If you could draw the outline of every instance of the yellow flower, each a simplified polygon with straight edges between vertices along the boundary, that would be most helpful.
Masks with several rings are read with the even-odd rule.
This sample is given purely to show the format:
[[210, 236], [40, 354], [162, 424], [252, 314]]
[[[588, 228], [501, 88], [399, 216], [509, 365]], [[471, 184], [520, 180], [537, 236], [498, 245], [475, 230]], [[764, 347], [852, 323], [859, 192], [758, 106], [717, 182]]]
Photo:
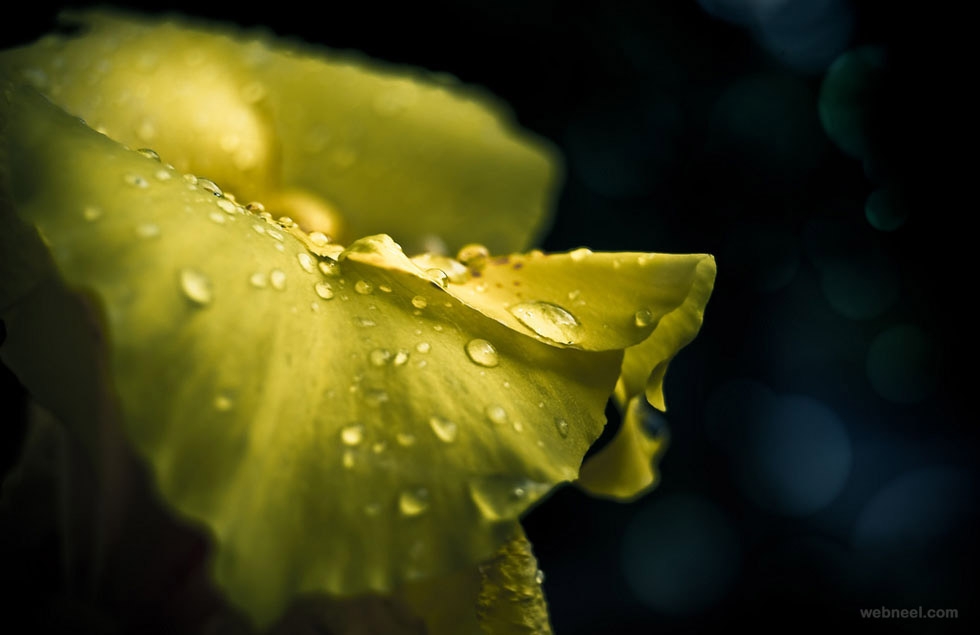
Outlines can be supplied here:
[[[663, 409], [662, 381], [668, 362], [697, 333], [715, 276], [711, 256], [622, 253], [522, 253], [545, 224], [558, 173], [554, 152], [542, 142], [511, 130], [502, 107], [453, 81], [302, 47], [285, 48], [264, 36], [93, 12], [79, 18], [88, 29], [78, 38], [53, 37], [0, 55], [1, 310], [8, 334], [2, 357], [39, 402], [51, 409], [98, 459], [116, 421], [147, 466], [164, 503], [208, 532], [216, 547], [210, 571], [229, 601], [265, 628], [301, 595], [342, 598], [375, 594], [399, 599], [434, 632], [547, 632], [547, 616], [533, 558], [517, 522], [521, 514], [564, 481], [601, 495], [630, 499], [656, 484], [655, 459], [666, 442], [642, 429], [647, 402]], [[615, 440], [579, 469], [583, 456], [605, 426], [604, 407], [611, 396], [625, 415]]]

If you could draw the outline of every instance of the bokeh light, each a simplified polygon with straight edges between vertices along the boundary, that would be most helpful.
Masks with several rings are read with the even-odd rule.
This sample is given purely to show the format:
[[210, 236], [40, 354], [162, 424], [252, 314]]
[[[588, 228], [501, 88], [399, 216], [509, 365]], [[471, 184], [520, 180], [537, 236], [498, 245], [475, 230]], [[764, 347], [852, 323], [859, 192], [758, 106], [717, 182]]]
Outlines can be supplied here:
[[622, 566], [630, 589], [647, 606], [659, 612], [674, 615], [700, 611], [718, 602], [727, 592], [737, 573], [741, 559], [739, 540], [731, 522], [716, 505], [702, 498], [691, 495], [678, 494], [648, 503], [633, 519], [626, 529], [622, 544]]
[[866, 158], [870, 154], [871, 142], [869, 136], [869, 129], [875, 106], [874, 93], [884, 66], [885, 54], [879, 47], [864, 46], [843, 54], [829, 68], [821, 88], [818, 109], [821, 123], [830, 138], [847, 154], [858, 159]]
[[910, 324], [904, 324], [889, 328], [876, 336], [869, 347], [867, 358], [867, 373], [874, 390], [882, 397], [895, 403], [912, 404], [921, 402], [933, 392], [937, 381], [936, 370], [938, 362], [936, 348], [930, 338], [917, 326]]
[[908, 211], [903, 201], [899, 199], [890, 188], [879, 188], [870, 194], [865, 205], [865, 215], [872, 227], [881, 231], [895, 231], [904, 225], [908, 216]]

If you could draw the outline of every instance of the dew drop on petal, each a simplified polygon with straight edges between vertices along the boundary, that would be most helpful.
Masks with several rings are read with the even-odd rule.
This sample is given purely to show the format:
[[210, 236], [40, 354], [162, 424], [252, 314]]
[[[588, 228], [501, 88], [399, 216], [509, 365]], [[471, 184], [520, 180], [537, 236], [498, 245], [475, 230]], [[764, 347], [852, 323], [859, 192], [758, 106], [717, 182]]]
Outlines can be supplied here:
[[149, 186], [149, 182], [143, 177], [139, 175], [127, 174], [124, 178], [125, 182], [133, 186], [140, 188], [146, 188]]
[[650, 325], [653, 320], [653, 315], [649, 309], [639, 309], [634, 315], [634, 324], [640, 328], [644, 328]]
[[364, 426], [360, 424], [353, 424], [342, 428], [340, 433], [341, 439], [344, 445], [351, 446], [358, 446], [364, 439]]
[[433, 283], [434, 284], [443, 289], [447, 289], [449, 282], [449, 277], [447, 273], [440, 269], [435, 268], [426, 270], [426, 274]]
[[380, 367], [385, 366], [392, 358], [392, 352], [387, 349], [378, 348], [371, 351], [369, 355], [369, 359], [372, 365]]
[[[377, 324], [374, 320], [367, 318], [358, 316], [354, 318], [355, 324], [360, 327], [365, 328], [375, 327]], [[344, 295], [341, 299], [347, 299]]]
[[555, 425], [559, 435], [563, 438], [567, 437], [569, 430], [569, 426], [568, 422], [564, 419], [559, 417], [560, 418], [555, 418]]
[[225, 216], [220, 212], [216, 211], [209, 212], [209, 219], [218, 224], [225, 224], [226, 220]]
[[410, 354], [407, 350], [398, 350], [395, 354], [392, 360], [392, 364], [397, 367], [404, 366], [408, 361]]
[[373, 292], [374, 288], [372, 284], [364, 280], [358, 280], [355, 284], [355, 290], [358, 294], [363, 295], [369, 295]]
[[418, 309], [422, 309], [426, 308], [427, 304], [427, 300], [423, 296], [417, 295], [412, 298], [411, 302], [414, 307]]
[[269, 279], [272, 287], [277, 290], [281, 290], [285, 289], [286, 283], [286, 274], [282, 270], [274, 269], [270, 272]]
[[324, 233], [317, 231], [312, 231], [308, 236], [309, 240], [314, 246], [321, 247], [325, 246], [329, 243], [329, 239]]
[[590, 249], [586, 248], [580, 248], [569, 252], [569, 256], [573, 261], [580, 262], [587, 258], [587, 257], [593, 253]]
[[483, 244], [468, 244], [461, 248], [458, 253], [456, 259], [465, 266], [476, 269], [482, 268], [489, 256], [489, 250]]
[[315, 292], [321, 299], [329, 300], [334, 297], [334, 292], [330, 284], [325, 282], [319, 282], [314, 285]]
[[303, 270], [309, 273], [314, 273], [316, 269], [316, 265], [314, 260], [311, 255], [305, 252], [297, 253], [297, 259], [300, 265]]
[[486, 367], [496, 367], [499, 363], [499, 358], [495, 348], [489, 341], [482, 339], [473, 339], [468, 342], [465, 348], [467, 355], [472, 361], [478, 365]]
[[430, 427], [437, 438], [445, 443], [453, 443], [456, 439], [458, 435], [458, 427], [456, 423], [447, 419], [433, 415], [429, 420]]
[[180, 288], [183, 293], [189, 300], [198, 305], [203, 306], [210, 304], [213, 299], [213, 293], [211, 281], [205, 274], [193, 269], [185, 268], [180, 271], [179, 276], [179, 282]]
[[542, 337], [558, 343], [571, 344], [578, 342], [581, 336], [581, 326], [577, 319], [568, 311], [562, 307], [548, 302], [534, 301], [515, 305], [508, 309], [521, 323]]
[[326, 276], [335, 277], [339, 274], [339, 267], [337, 263], [331, 260], [322, 260], [318, 262], [318, 269]]
[[422, 341], [418, 343], [415, 348], [417, 352], [422, 353], [420, 354], [425, 354], [429, 353], [431, 349], [431, 345], [427, 342]]
[[473, 502], [483, 517], [489, 520], [496, 521], [515, 519], [526, 510], [529, 505], [548, 492], [551, 488], [548, 484], [525, 480], [515, 481], [513, 478], [495, 477], [476, 478], [468, 483], [469, 492]]
[[256, 233], [263, 234], [265, 233], [265, 228], [262, 224], [258, 223], [252, 224], [252, 228]]
[[256, 288], [265, 288], [267, 285], [267, 275], [263, 272], [255, 272], [249, 277], [249, 281], [250, 285]]
[[197, 186], [217, 197], [223, 197], [223, 192], [219, 186], [209, 179], [203, 178], [197, 178]]
[[222, 198], [216, 201], [216, 205], [224, 212], [229, 215], [235, 215], [238, 211], [238, 206], [233, 202], [225, 198]]
[[425, 488], [414, 488], [402, 492], [399, 497], [398, 502], [399, 511], [406, 517], [416, 517], [426, 512], [429, 506], [429, 491]]
[[486, 414], [489, 420], [493, 423], [501, 425], [507, 422], [507, 414], [505, 409], [499, 405], [494, 405], [487, 407]]
[[281, 242], [285, 239], [282, 233], [274, 229], [267, 229], [265, 233], [277, 241]]

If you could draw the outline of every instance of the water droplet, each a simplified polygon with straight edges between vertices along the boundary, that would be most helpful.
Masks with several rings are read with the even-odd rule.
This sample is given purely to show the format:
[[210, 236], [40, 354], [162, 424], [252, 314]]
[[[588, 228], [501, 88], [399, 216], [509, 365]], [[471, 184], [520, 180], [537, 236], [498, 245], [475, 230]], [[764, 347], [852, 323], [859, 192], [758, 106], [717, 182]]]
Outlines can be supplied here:
[[515, 432], [520, 433], [522, 432], [524, 428], [523, 424], [519, 421], [514, 421], [512, 424], [512, 428], [513, 428]]
[[505, 409], [498, 405], [494, 405], [487, 407], [486, 414], [489, 420], [493, 423], [501, 425], [507, 422], [507, 414]]
[[254, 272], [249, 278], [249, 282], [253, 287], [258, 288], [265, 288], [267, 285], [267, 275], [263, 272]]
[[458, 427], [456, 423], [438, 416], [434, 416], [429, 419], [430, 427], [436, 436], [442, 441], [446, 443], [453, 443], [456, 439], [458, 435]]
[[484, 245], [478, 244], [468, 244], [461, 248], [458, 253], [456, 259], [464, 265], [473, 269], [482, 269], [489, 257], [489, 251]]
[[396, 434], [396, 440], [398, 444], [404, 447], [409, 447], [415, 444], [416, 438], [413, 434], [409, 433], [400, 433], [402, 432]]
[[365, 430], [363, 425], [359, 424], [353, 424], [342, 428], [340, 433], [341, 441], [348, 446], [358, 446], [364, 439], [364, 434]]
[[319, 282], [314, 285], [315, 292], [321, 299], [329, 300], [334, 297], [334, 292], [330, 284], [323, 282]]
[[416, 517], [426, 512], [429, 506], [429, 491], [425, 488], [414, 488], [416, 489], [405, 490], [400, 494], [398, 502], [399, 511], [406, 517]]
[[104, 213], [102, 209], [96, 206], [90, 206], [85, 207], [82, 212], [84, 220], [91, 222], [95, 221], [101, 218]]
[[316, 269], [316, 265], [314, 260], [309, 254], [305, 252], [297, 253], [297, 258], [300, 265], [303, 270], [309, 273], [314, 273]]
[[322, 260], [318, 262], [318, 269], [326, 276], [335, 277], [340, 273], [338, 264], [332, 260]]
[[223, 197], [223, 192], [219, 186], [209, 179], [203, 178], [197, 178], [197, 186], [217, 197]]
[[634, 322], [637, 327], [642, 328], [649, 326], [653, 321], [653, 315], [649, 309], [640, 309], [634, 315]]
[[390, 293], [392, 292], [392, 288], [390, 286], [382, 284], [378, 287], [381, 292], [386, 293]]
[[309, 240], [314, 246], [321, 247], [325, 246], [329, 243], [329, 239], [324, 233], [317, 231], [312, 231], [308, 236]]
[[449, 282], [449, 277], [447, 273], [440, 269], [435, 268], [431, 269], [428, 269], [425, 273], [434, 284], [443, 289], [447, 289]]
[[551, 485], [527, 480], [518, 480], [508, 477], [493, 476], [481, 478], [470, 481], [468, 485], [471, 498], [479, 511], [486, 519], [496, 521], [516, 519], [535, 501], [539, 499], [551, 489]]
[[587, 248], [580, 248], [569, 252], [569, 255], [572, 260], [576, 262], [581, 262], [589, 256], [593, 254], [591, 250]]
[[552, 341], [565, 344], [575, 344], [581, 336], [581, 325], [572, 314], [562, 307], [551, 303], [540, 301], [520, 303], [508, 309], [520, 322], [539, 335]]
[[213, 211], [209, 213], [209, 219], [218, 224], [225, 224], [226, 220], [225, 216], [221, 213], [217, 211]]
[[125, 182], [133, 186], [141, 188], [146, 188], [149, 186], [149, 182], [143, 177], [139, 175], [128, 174], [124, 176]]
[[320, 311], [320, 307], [321, 308], [319, 303], [315, 301], [313, 301], [310, 306], [311, 310], [315, 313]]
[[154, 223], [146, 223], [136, 226], [136, 233], [138, 237], [146, 239], [158, 237], [160, 234], [160, 229], [158, 225]]
[[372, 364], [379, 367], [384, 366], [389, 363], [392, 357], [392, 352], [387, 349], [382, 349], [378, 348], [371, 351], [369, 355], [369, 359]]
[[208, 305], [213, 299], [213, 293], [211, 281], [205, 274], [193, 269], [185, 268], [180, 271], [179, 276], [179, 281], [180, 287], [185, 296], [194, 303], [201, 306]]
[[[368, 328], [376, 326], [376, 322], [368, 318], [358, 316], [354, 318], [355, 324], [363, 328]], [[343, 295], [341, 299], [346, 299]]]
[[[569, 430], [569, 425], [567, 421], [563, 418], [557, 417], [555, 420], [555, 425], [557, 430], [559, 434], [562, 438], [566, 438], [568, 434]], [[543, 402], [539, 405], [543, 406]]]
[[266, 229], [266, 234], [268, 235], [277, 241], [283, 241], [284, 237], [282, 233], [274, 229]]
[[218, 200], [217, 199], [216, 204], [221, 210], [230, 215], [233, 215], [237, 213], [239, 208], [236, 204], [229, 200], [224, 198], [222, 198]]
[[395, 355], [392, 361], [392, 364], [397, 367], [405, 365], [409, 359], [410, 353], [405, 350], [399, 350]]
[[431, 345], [427, 342], [420, 342], [415, 346], [416, 351], [420, 353], [425, 354], [429, 353], [431, 349]]
[[270, 273], [269, 279], [272, 287], [277, 290], [281, 290], [285, 289], [286, 283], [286, 273], [278, 269], [273, 269]]
[[353, 468], [355, 463], [355, 458], [354, 453], [351, 449], [346, 449], [342, 456], [342, 462], [343, 466], [347, 469]]
[[196, 175], [187, 173], [182, 176], [183, 180], [190, 186], [197, 187], [198, 179]]
[[154, 176], [160, 181], [166, 181], [172, 179], [172, 172], [168, 169], [161, 168], [155, 172]]
[[221, 393], [216, 396], [213, 401], [213, 406], [215, 410], [223, 412], [231, 410], [234, 404], [233, 400], [228, 395]]
[[545, 580], [545, 576], [544, 572], [540, 569], [538, 569], [535, 574], [535, 582], [539, 585], [543, 584]]
[[364, 280], [358, 280], [355, 284], [355, 290], [358, 294], [365, 295], [369, 295], [373, 292], [374, 288], [372, 284]]
[[159, 162], [161, 161], [159, 154], [151, 148], [139, 148], [136, 152], [146, 158]]
[[260, 202], [256, 201], [252, 201], [245, 205], [245, 209], [249, 212], [256, 214], [260, 214], [265, 211], [264, 205]]
[[427, 300], [423, 296], [417, 295], [412, 298], [411, 302], [414, 307], [418, 309], [422, 309], [426, 308], [427, 304]]
[[262, 224], [258, 223], [253, 223], [252, 228], [256, 233], [261, 234], [265, 234], [265, 228]]
[[467, 343], [465, 349], [468, 356], [473, 362], [481, 366], [488, 367], [496, 367], [499, 363], [499, 358], [496, 349], [491, 343], [486, 340], [480, 339], [473, 339]]

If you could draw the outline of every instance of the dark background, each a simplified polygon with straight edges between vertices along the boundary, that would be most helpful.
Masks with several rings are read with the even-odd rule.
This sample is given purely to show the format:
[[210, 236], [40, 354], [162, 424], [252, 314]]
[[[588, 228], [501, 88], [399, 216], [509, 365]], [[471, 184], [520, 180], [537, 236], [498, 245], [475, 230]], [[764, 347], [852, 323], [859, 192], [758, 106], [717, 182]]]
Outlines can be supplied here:
[[[663, 482], [656, 492], [630, 506], [590, 499], [570, 488], [558, 492], [524, 522], [540, 561], [556, 634], [711, 632], [744, 623], [757, 631], [820, 631], [840, 625], [885, 632], [945, 632], [977, 619], [977, 429], [966, 397], [973, 389], [975, 340], [968, 268], [976, 201], [956, 196], [975, 164], [964, 95], [976, 71], [968, 71], [960, 17], [940, 3], [853, 2], [828, 0], [715, 0], [637, 3], [620, 0], [580, 9], [555, 0], [478, 2], [351, 3], [318, 5], [316, 14], [279, 2], [226, 8], [207, 1], [156, 7], [256, 27], [338, 48], [355, 48], [377, 58], [447, 72], [489, 89], [511, 105], [520, 124], [553, 141], [566, 156], [566, 180], [545, 248], [713, 253], [720, 271], [701, 336], [676, 359], [666, 381], [672, 444], [662, 464]], [[872, 72], [859, 78], [863, 157], [850, 156], [826, 134], [818, 114], [821, 86], [830, 63], [848, 49], [877, 46]], [[29, 42], [52, 27], [58, 5], [32, 3], [6, 9], [2, 46]], [[958, 609], [960, 620], [860, 620], [858, 608], [913, 608]], [[3, 466], [16, 456], [21, 433], [16, 426], [4, 426]], [[16, 385], [4, 374], [4, 412], [18, 409]]]

